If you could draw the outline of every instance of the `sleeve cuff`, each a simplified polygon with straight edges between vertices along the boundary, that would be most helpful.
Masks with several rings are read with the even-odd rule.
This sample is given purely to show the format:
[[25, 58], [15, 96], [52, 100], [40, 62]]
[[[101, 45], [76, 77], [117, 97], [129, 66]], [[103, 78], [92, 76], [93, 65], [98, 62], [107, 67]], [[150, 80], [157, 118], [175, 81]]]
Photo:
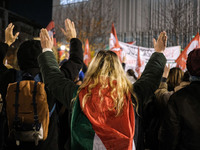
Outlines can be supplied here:
[[44, 48], [42, 51], [43, 53], [47, 51], [49, 51], [53, 52], [52, 49], [48, 48]]

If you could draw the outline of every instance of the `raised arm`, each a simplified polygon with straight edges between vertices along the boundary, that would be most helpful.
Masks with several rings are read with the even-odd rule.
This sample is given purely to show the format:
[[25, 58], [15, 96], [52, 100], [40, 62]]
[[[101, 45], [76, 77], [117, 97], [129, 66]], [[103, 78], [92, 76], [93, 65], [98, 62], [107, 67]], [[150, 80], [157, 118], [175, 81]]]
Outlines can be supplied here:
[[19, 34], [19, 32], [17, 32], [14, 36], [13, 33], [14, 26], [11, 22], [5, 30], [5, 41], [4, 43], [0, 42], [0, 73], [2, 73], [8, 69], [4, 66], [3, 61], [5, 57], [9, 46], [13, 43], [14, 43], [17, 38]]
[[165, 32], [161, 32], [157, 42], [154, 38], [154, 47], [156, 52], [152, 54], [152, 55], [145, 68], [139, 80], [136, 81], [134, 85], [134, 91], [136, 92], [139, 102], [139, 114], [143, 110], [141, 109], [144, 102], [150, 98], [158, 87], [160, 83], [160, 82], [163, 72], [166, 63], [166, 59], [164, 55], [163, 56], [163, 51], [164, 51], [166, 47], [167, 37]]
[[69, 60], [68, 60], [61, 66], [61, 70], [65, 75], [65, 77], [71, 79], [73, 82], [77, 76], [83, 65], [83, 55], [82, 44], [80, 40], [76, 38], [76, 32], [74, 23], [72, 22], [68, 19], [66, 19], [65, 22], [65, 30], [61, 28], [62, 31], [66, 37], [68, 43], [70, 39], [70, 56]]
[[168, 91], [168, 86], [166, 82], [170, 69], [170, 65], [166, 66], [165, 65], [164, 73], [163, 73], [161, 81], [159, 87], [155, 92], [156, 99], [157, 99], [159, 104], [166, 106], [168, 101], [170, 97], [174, 92], [172, 91]]
[[5, 32], [5, 43], [9, 45], [9, 46], [13, 43], [14, 43], [17, 38], [19, 34], [19, 32], [17, 32], [14, 36], [13, 33], [14, 26], [11, 22], [6, 29]]
[[77, 87], [72, 81], [66, 78], [59, 68], [59, 67], [56, 60], [54, 55], [51, 49], [52, 49], [53, 45], [53, 38], [50, 38], [46, 29], [41, 29], [40, 35], [41, 41], [41, 45], [43, 49], [43, 53], [38, 57], [38, 62], [40, 66], [40, 69], [42, 74], [43, 80], [46, 85], [50, 90], [55, 97], [57, 99], [62, 103], [68, 108], [70, 107], [71, 100], [73, 97], [73, 93]]

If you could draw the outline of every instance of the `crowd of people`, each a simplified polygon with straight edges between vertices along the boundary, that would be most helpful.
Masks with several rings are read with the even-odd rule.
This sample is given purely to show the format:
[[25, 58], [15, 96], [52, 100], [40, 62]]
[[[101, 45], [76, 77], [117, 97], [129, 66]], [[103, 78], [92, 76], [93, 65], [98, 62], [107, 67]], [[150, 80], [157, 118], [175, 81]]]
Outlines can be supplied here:
[[166, 47], [167, 39], [166, 31], [161, 32], [157, 40], [154, 39], [154, 47], [155, 51], [150, 58], [143, 72], [139, 78], [136, 77], [133, 70], [128, 70], [126, 73], [116, 53], [110, 50], [102, 50], [98, 51], [86, 70], [83, 61], [82, 43], [77, 37], [75, 26], [71, 20], [67, 19], [65, 21], [66, 32], [65, 36], [70, 44], [69, 59], [59, 65], [57, 60], [53, 52], [53, 37], [50, 37], [46, 29], [41, 29], [40, 34], [40, 40], [29, 40], [22, 43], [19, 47], [17, 53], [17, 60], [19, 69], [14, 68], [8, 69], [3, 62], [9, 47], [17, 40], [19, 33], [13, 34], [14, 25], [11, 22], [5, 30], [5, 42], [0, 43], [0, 105], [0, 149], [5, 150], [24, 150], [28, 149], [39, 150], [66, 150], [70, 149], [75, 150], [102, 150], [104, 149], [113, 150], [200, 150], [200, 99], [200, 49], [195, 49], [189, 53], [187, 61], [187, 72], [183, 72], [180, 68], [170, 68], [170, 65], [166, 66], [166, 59], [163, 53]]

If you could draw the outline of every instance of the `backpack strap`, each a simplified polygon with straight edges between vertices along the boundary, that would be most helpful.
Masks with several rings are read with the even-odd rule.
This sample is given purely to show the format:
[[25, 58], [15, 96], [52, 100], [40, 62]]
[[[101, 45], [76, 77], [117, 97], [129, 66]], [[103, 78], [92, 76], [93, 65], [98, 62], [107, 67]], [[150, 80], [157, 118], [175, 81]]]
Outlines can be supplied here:
[[40, 130], [40, 126], [37, 112], [37, 105], [36, 101], [35, 97], [36, 99], [37, 87], [37, 83], [39, 83], [35, 81], [34, 85], [33, 96], [33, 102], [34, 116], [34, 123], [36, 124], [34, 124], [36, 128], [36, 131], [39, 131]]
[[15, 107], [15, 122], [19, 121], [18, 114], [19, 103], [18, 102], [19, 94], [20, 90], [19, 92], [19, 86], [20, 82], [17, 82], [16, 89], [15, 103], [14, 105]]
[[49, 113], [49, 118], [50, 118], [54, 111], [56, 107], [56, 102], [53, 106], [53, 107]]

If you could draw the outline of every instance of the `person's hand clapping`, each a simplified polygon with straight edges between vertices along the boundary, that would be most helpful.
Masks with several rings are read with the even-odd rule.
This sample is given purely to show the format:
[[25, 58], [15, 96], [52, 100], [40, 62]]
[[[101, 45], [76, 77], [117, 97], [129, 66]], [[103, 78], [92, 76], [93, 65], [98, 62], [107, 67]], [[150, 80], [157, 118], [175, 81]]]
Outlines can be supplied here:
[[167, 42], [167, 36], [165, 31], [161, 32], [159, 36], [157, 42], [154, 38], [153, 40], [154, 48], [156, 52], [160, 52], [161, 53], [165, 50]]
[[5, 43], [9, 45], [9, 46], [13, 43], [14, 43], [17, 38], [19, 34], [19, 32], [17, 32], [14, 36], [13, 34], [13, 30], [14, 26], [11, 22], [5, 30]]
[[52, 49], [53, 47], [53, 37], [50, 38], [47, 30], [45, 29], [41, 29], [40, 32], [40, 38], [41, 46], [43, 49], [46, 48]]
[[69, 41], [73, 38], [77, 38], [75, 37], [77, 36], [75, 27], [74, 22], [73, 23], [70, 19], [66, 19], [65, 22], [65, 31], [62, 27], [61, 30], [66, 37], [67, 41]]

